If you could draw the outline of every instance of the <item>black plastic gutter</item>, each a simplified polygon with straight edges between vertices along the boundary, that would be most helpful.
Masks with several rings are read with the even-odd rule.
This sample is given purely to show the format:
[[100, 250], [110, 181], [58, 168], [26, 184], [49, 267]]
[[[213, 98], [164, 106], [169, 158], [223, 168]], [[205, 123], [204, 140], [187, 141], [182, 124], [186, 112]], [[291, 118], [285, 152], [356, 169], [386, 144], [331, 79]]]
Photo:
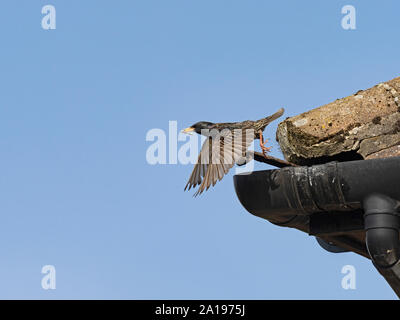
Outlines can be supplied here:
[[[400, 156], [391, 158], [340, 162], [334, 162], [308, 167], [286, 167], [281, 169], [260, 171], [234, 176], [234, 183], [237, 196], [242, 204], [250, 213], [268, 220], [275, 224], [299, 229], [310, 234], [318, 235], [320, 239], [319, 243], [329, 251], [336, 252], [351, 250], [371, 259], [378, 270], [385, 278], [400, 298], [400, 255], [399, 236], [400, 222], [399, 218], [400, 180]], [[356, 231], [365, 235], [365, 243], [355, 243], [352, 234]], [[329, 233], [322, 233], [322, 229], [327, 228], [326, 223], [330, 218], [335, 220], [330, 227]]]

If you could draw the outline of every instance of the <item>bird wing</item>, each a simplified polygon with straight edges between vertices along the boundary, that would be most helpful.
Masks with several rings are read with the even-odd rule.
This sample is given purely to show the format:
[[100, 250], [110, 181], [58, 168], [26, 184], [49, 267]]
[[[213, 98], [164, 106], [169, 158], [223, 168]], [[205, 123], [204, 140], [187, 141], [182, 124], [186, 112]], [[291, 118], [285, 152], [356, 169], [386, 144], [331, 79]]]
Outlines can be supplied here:
[[241, 130], [243, 129], [236, 129], [232, 131], [227, 128], [208, 138], [204, 142], [197, 161], [188, 182], [185, 187], [185, 190], [200, 185], [194, 196], [201, 194], [204, 190], [208, 190], [211, 185], [215, 185], [217, 181], [222, 179], [225, 174], [232, 168], [235, 163], [245, 156], [247, 149], [254, 140], [255, 134], [253, 129]]

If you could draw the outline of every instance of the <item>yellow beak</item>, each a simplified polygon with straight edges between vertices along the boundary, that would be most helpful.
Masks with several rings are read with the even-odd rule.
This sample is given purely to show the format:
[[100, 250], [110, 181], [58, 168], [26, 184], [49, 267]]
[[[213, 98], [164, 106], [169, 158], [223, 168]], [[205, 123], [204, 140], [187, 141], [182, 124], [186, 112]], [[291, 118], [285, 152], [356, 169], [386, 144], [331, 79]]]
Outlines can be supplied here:
[[194, 131], [195, 129], [193, 127], [189, 127], [181, 131], [184, 133], [189, 133]]

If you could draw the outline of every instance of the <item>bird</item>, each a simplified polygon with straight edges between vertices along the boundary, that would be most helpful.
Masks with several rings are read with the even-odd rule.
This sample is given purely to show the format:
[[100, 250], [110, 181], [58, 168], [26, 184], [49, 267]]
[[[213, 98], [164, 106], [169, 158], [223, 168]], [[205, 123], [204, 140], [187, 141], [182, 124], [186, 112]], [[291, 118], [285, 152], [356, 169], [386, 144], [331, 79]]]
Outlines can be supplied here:
[[254, 140], [259, 139], [261, 148], [264, 156], [270, 151], [271, 147], [264, 146], [268, 141], [263, 139], [263, 132], [267, 125], [284, 114], [284, 108], [282, 108], [270, 116], [255, 121], [249, 120], [240, 122], [222, 123], [214, 123], [206, 121], [200, 121], [181, 131], [189, 134], [194, 132], [207, 137], [203, 144], [196, 163], [184, 190], [189, 190], [193, 187], [199, 186], [194, 196], [199, 195], [221, 180], [228, 171], [236, 164], [243, 164], [243, 159], [248, 160], [248, 155], [247, 150]]

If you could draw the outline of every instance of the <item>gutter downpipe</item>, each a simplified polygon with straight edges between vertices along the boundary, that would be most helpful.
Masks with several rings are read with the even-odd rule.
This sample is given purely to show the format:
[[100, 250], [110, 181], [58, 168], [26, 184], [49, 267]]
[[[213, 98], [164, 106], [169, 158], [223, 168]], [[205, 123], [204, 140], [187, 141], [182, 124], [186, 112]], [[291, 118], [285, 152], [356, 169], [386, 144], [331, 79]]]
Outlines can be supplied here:
[[386, 280], [400, 299], [400, 243], [399, 239], [400, 219], [400, 215], [398, 211], [400, 207], [400, 202], [382, 194], [374, 193], [367, 196], [363, 202], [365, 227], [366, 233], [366, 243], [369, 254], [374, 265], [379, 272]]

